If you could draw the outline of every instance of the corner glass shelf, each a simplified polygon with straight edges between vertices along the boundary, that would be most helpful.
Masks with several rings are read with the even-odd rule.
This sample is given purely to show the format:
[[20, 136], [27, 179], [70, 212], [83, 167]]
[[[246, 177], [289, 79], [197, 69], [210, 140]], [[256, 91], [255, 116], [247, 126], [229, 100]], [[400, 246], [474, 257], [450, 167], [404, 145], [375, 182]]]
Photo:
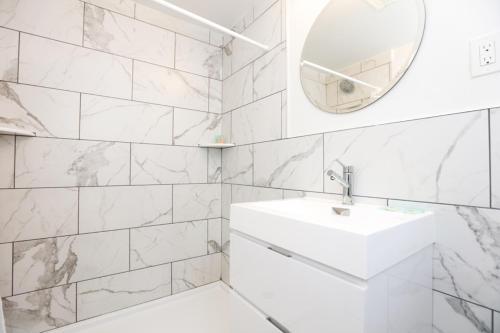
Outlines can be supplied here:
[[36, 136], [36, 132], [31, 131], [24, 129], [16, 128], [12, 127], [8, 127], [0, 125], [0, 135], [12, 135], [25, 136], [34, 137]]
[[203, 143], [198, 145], [198, 146], [204, 148], [226, 148], [233, 147], [236, 145], [233, 143]]

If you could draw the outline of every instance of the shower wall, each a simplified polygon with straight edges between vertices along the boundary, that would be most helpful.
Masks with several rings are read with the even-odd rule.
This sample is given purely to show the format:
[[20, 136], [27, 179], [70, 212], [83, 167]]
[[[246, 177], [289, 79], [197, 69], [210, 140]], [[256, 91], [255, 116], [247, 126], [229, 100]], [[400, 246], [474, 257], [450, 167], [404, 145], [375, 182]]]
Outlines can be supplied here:
[[[230, 282], [229, 269], [230, 248], [228, 240], [230, 220], [229, 203], [301, 197], [340, 198], [341, 189], [324, 176], [326, 170], [336, 167], [333, 162], [336, 158], [354, 166], [354, 191], [356, 203], [371, 203], [384, 206], [407, 206], [432, 210], [437, 216], [437, 243], [434, 249], [433, 308], [414, 310], [433, 312], [434, 322], [433, 327], [414, 327], [412, 332], [467, 333], [497, 333], [500, 329], [500, 109], [498, 104], [478, 111], [464, 107], [455, 114], [416, 120], [287, 138], [286, 127], [286, 69], [287, 55], [285, 27], [286, 0], [271, 2], [265, 11], [257, 8], [241, 21], [241, 31], [273, 47], [270, 51], [264, 52], [234, 40], [224, 47], [223, 132], [238, 145], [223, 150], [222, 166], [223, 266], [223, 281]], [[411, 103], [414, 92], [408, 91], [399, 112], [404, 114], [405, 103]], [[389, 323], [393, 332], [408, 332], [399, 328], [398, 323]], [[301, 24], [300, 17], [294, 19], [287, 17], [289, 25]], [[332, 121], [342, 121], [338, 115], [331, 115]], [[446, 87], [442, 88], [442, 97], [447, 98]], [[404, 323], [404, 315], [400, 313], [400, 320]]]
[[37, 137], [0, 135], [0, 290], [8, 333], [41, 332], [147, 301], [177, 293], [219, 280], [221, 275], [221, 150], [198, 148], [198, 143], [212, 141], [221, 130], [222, 112], [222, 36], [199, 26], [136, 4], [129, 0], [1, 0], [0, 8], [0, 123], [36, 131]]

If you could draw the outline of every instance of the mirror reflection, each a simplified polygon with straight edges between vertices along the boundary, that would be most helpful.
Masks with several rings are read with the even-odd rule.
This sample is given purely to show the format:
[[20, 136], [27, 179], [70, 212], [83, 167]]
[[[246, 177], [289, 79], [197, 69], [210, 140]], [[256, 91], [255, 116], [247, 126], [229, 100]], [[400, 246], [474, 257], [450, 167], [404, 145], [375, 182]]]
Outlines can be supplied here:
[[314, 105], [324, 111], [336, 113], [346, 113], [359, 110], [374, 102], [385, 94], [397, 83], [407, 70], [416, 54], [423, 35], [425, 19], [425, 8], [422, 0], [331, 0], [314, 22], [304, 45], [301, 62], [301, 81], [305, 94]]

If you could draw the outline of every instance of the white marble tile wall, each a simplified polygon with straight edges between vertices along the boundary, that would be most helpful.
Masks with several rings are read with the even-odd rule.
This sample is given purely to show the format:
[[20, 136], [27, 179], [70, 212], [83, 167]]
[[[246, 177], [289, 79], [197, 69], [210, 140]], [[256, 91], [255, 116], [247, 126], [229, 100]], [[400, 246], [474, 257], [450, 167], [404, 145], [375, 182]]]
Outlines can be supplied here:
[[84, 2], [77, 0], [46, 0], [42, 1], [22, 0], [3, 0], [0, 4], [0, 26], [49, 38], [73, 44], [81, 45], [82, 43]]
[[[80, 139], [118, 141], [147, 143], [168, 144], [172, 144], [173, 112], [172, 107], [135, 102], [119, 99], [103, 97], [92, 95], [82, 94], [81, 99], [80, 134]], [[113, 122], [113, 126], [108, 125]]]
[[116, 13], [105, 9], [87, 4], [85, 7], [84, 30], [84, 46], [90, 48], [124, 56], [130, 58], [168, 67], [174, 67], [175, 34], [169, 31]]
[[221, 254], [219, 253], [214, 254], [197, 258], [172, 263], [172, 288], [173, 293], [178, 293], [220, 280], [221, 276]]
[[490, 126], [491, 148], [491, 175], [492, 177], [491, 182], [492, 197], [491, 199], [492, 207], [500, 209], [500, 129], [500, 108], [490, 109]]
[[253, 181], [253, 175], [254, 171], [253, 160], [254, 149], [252, 145], [243, 145], [245, 146], [240, 146], [224, 149], [222, 153], [222, 181], [225, 183], [252, 185]]
[[19, 82], [34, 85], [102, 95], [130, 99], [132, 91], [132, 60], [127, 58], [43, 38], [25, 34], [21, 34], [20, 43], [20, 49]]
[[263, 56], [259, 58], [254, 62], [253, 85], [253, 94], [255, 100], [268, 96], [274, 93], [282, 91], [286, 89], [286, 46], [284, 42]]
[[159, 186], [127, 186], [95, 187], [81, 188], [79, 198], [79, 231], [82, 233], [131, 228], [171, 223], [172, 221], [172, 185], [161, 185]]
[[18, 62], [19, 32], [7, 29], [0, 28], [0, 80], [10, 81], [17, 82]]
[[494, 312], [494, 329], [493, 333], [500, 333], [500, 312]]
[[158, 226], [147, 227], [136, 229], [132, 229], [130, 237], [131, 241], [130, 263], [132, 268], [135, 269], [177, 261], [195, 257], [202, 256], [207, 254], [207, 239], [208, 241], [207, 220], [181, 223]]
[[78, 93], [5, 82], [0, 82], [0, 108], [3, 110], [0, 119], [1, 123], [9, 126], [13, 126], [36, 132], [38, 136], [79, 139], [79, 126], [80, 96]]
[[[35, 138], [0, 135], [0, 295], [3, 299], [9, 333], [37, 333], [172, 294], [171, 261], [201, 258], [199, 263], [185, 265], [185, 275], [178, 270], [178, 281], [184, 277], [193, 281], [192, 287], [220, 279], [221, 262], [215, 259], [222, 249], [221, 192], [222, 155], [221, 149], [198, 148], [198, 143], [212, 142], [222, 131], [222, 35], [211, 32], [206, 28], [128, 0], [49, 0], [45, 1], [5, 0], [0, 5], [0, 126], [13, 126], [35, 131]], [[156, 232], [171, 243], [167, 252], [155, 240]]]
[[223, 111], [226, 112], [252, 102], [253, 94], [253, 66], [249, 65], [235, 73], [230, 76], [223, 81]]
[[78, 283], [77, 305], [77, 316], [78, 320], [83, 320], [128, 307], [167, 296], [171, 294], [171, 264], [158, 266], [119, 274], [81, 282]]

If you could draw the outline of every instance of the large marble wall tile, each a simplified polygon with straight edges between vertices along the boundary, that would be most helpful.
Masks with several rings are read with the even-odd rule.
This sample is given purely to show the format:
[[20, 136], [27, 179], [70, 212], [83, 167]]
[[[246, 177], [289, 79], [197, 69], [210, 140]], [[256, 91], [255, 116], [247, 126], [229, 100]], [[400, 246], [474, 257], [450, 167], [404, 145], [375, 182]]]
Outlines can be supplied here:
[[212, 148], [208, 149], [208, 183], [221, 183], [222, 169], [222, 153], [221, 149], [215, 148]]
[[0, 190], [0, 242], [8, 242], [76, 234], [78, 231], [78, 189], [74, 188], [54, 188], [52, 189], [16, 189]]
[[0, 25], [5, 27], [46, 37], [66, 42], [80, 45], [82, 44], [83, 24], [82, 19], [84, 10], [84, 6], [83, 2], [76, 0], [46, 0], [42, 1], [22, 0], [2, 0], [0, 3]]
[[224, 149], [222, 153], [222, 181], [225, 183], [252, 185], [253, 181], [253, 157], [254, 149], [252, 145], [246, 145], [244, 146], [240, 146]]
[[222, 76], [223, 80], [224, 80], [229, 77], [232, 73], [232, 43], [229, 43], [222, 48], [223, 61], [222, 66]]
[[105, 53], [29, 35], [21, 34], [19, 77], [19, 82], [42, 86], [129, 99], [131, 95], [132, 83], [132, 60]]
[[286, 45], [283, 43], [255, 61], [253, 73], [253, 95], [254, 99], [258, 99], [286, 89]]
[[252, 64], [235, 73], [223, 81], [223, 111], [225, 112], [233, 110], [241, 106], [252, 102], [253, 88], [253, 66]]
[[213, 79], [209, 79], [209, 111], [213, 113], [222, 113], [222, 81], [217, 80]]
[[14, 243], [14, 294], [36, 290], [117, 273], [127, 271], [129, 267], [129, 230], [120, 231], [106, 232], [21, 242]]
[[153, 186], [132, 186], [100, 187], [80, 188], [80, 194], [79, 217], [79, 229], [80, 233], [130, 228], [161, 224], [172, 223], [172, 185], [155, 185]]
[[167, 296], [171, 294], [171, 264], [133, 271], [78, 283], [77, 304], [77, 317], [79, 321], [135, 305]]
[[131, 184], [162, 184], [185, 183], [203, 183], [207, 182], [207, 150], [202, 148], [188, 147], [164, 146], [137, 144], [133, 144], [132, 149]]
[[281, 139], [281, 94], [278, 93], [237, 109], [232, 112], [232, 142], [241, 145], [258, 142]]
[[173, 215], [173, 222], [179, 222], [213, 218], [217, 218], [221, 216], [221, 184], [188, 184], [186, 185], [174, 185], [173, 194], [173, 206], [174, 210]]
[[71, 324], [76, 322], [76, 284], [71, 284], [49, 289], [42, 290], [6, 298], [3, 305], [7, 332], [12, 333], [34, 333], [43, 332]]
[[256, 1], [253, 8], [254, 16], [256, 19], [258, 18], [276, 2], [276, 0], [259, 0], [261, 1]]
[[229, 256], [228, 256], [223, 253], [222, 252], [221, 259], [221, 280], [229, 286], [230, 286], [229, 267], [229, 263], [230, 261]]
[[208, 43], [210, 39], [209, 33], [209, 29], [204, 26], [189, 21], [182, 18], [138, 3], [136, 6], [136, 19], [150, 23], [169, 30], [174, 31], [180, 34], [200, 40]]
[[222, 49], [181, 35], [176, 35], [175, 54], [175, 68], [181, 70], [220, 80], [222, 77]]
[[435, 212], [437, 240], [434, 251], [434, 258], [433, 289], [495, 309], [500, 311], [500, 211], [498, 210], [470, 207], [404, 202], [391, 200], [388, 204], [392, 207], [408, 207], [429, 210]]
[[232, 118], [232, 112], [228, 112], [222, 115], [222, 124], [221, 133], [224, 138], [225, 142], [232, 142], [231, 124]]
[[2, 110], [1, 123], [6, 124], [36, 132], [37, 136], [67, 138], [72, 138], [77, 139], [79, 134], [79, 125], [80, 95], [77, 93], [4, 82], [0, 82], [0, 107]]
[[129, 144], [122, 143], [40, 138], [19, 138], [17, 139], [16, 168], [16, 187], [53, 187], [117, 185], [125, 185], [129, 183], [130, 153]]
[[321, 165], [323, 160], [323, 135], [308, 136], [278, 141], [256, 144], [254, 147], [254, 171], [255, 177], [254, 184], [260, 186], [312, 191], [319, 192], [323, 190], [322, 176], [323, 172]]
[[494, 312], [494, 333], [500, 333], [500, 312]]
[[433, 333], [491, 333], [492, 329], [491, 325], [492, 321], [492, 311], [468, 302], [438, 292], [434, 292], [433, 303]]
[[90, 5], [86, 5], [85, 11], [84, 30], [84, 46], [107, 52], [164, 66], [170, 67], [174, 67], [175, 38], [175, 34], [169, 31], [95, 6]]
[[[272, 48], [280, 43], [281, 39], [281, 5], [279, 1], [258, 18], [244, 31], [244, 35], [260, 42]], [[235, 39], [232, 43], [232, 48], [233, 52], [232, 57], [232, 66], [233, 72], [238, 70], [266, 52], [253, 45], [239, 39]]]
[[232, 185], [230, 184], [222, 184], [221, 203], [222, 213], [222, 217], [226, 219], [230, 219], [230, 207], [232, 199], [231, 196], [232, 189]]
[[174, 294], [181, 292], [214, 282], [219, 281], [221, 277], [221, 253], [206, 256], [173, 263], [172, 266], [172, 285]]
[[[353, 193], [359, 195], [431, 202], [489, 206], [489, 171], [488, 150], [479, 147], [488, 147], [488, 119], [486, 111], [480, 111], [433, 118], [331, 133], [325, 134], [325, 170], [333, 168], [340, 171], [334, 160], [339, 159], [345, 164], [353, 165], [355, 179]], [[340, 186], [330, 180], [325, 172], [325, 191], [340, 193]]]
[[220, 134], [222, 117], [220, 115], [211, 113], [175, 108], [174, 115], [174, 144], [178, 145], [193, 146], [198, 146], [198, 144], [203, 143], [215, 142], [215, 137]]
[[230, 254], [230, 220], [226, 219], [222, 219], [222, 234], [221, 238], [222, 244], [222, 251], [225, 255], [229, 256]]
[[125, 141], [145, 143], [172, 144], [172, 136], [173, 108], [169, 107], [128, 101], [121, 99], [108, 98], [91, 95], [82, 95], [81, 106], [81, 129], [80, 138], [85, 139], [119, 141]]
[[492, 203], [492, 207], [500, 208], [500, 108], [492, 109], [490, 114], [491, 148], [491, 177], [492, 197], [491, 199]]
[[158, 66], [137, 61], [134, 61], [134, 81], [133, 96], [135, 100], [172, 106], [202, 111], [208, 111], [208, 83], [209, 79], [197, 75]]
[[222, 231], [221, 228], [222, 219], [220, 218], [216, 218], [218, 219], [209, 219], [208, 222], [208, 254], [216, 253], [221, 252], [222, 247], [221, 240]]
[[5, 244], [0, 244], [0, 297], [4, 297], [12, 295], [12, 244], [7, 243]]
[[85, 2], [116, 12], [130, 17], [134, 17], [134, 13], [135, 7], [136, 2], [132, 0], [85, 0]]
[[0, 188], [10, 188], [14, 187], [14, 182], [15, 148], [15, 140], [14, 136], [0, 135], [0, 159], [3, 163], [0, 163]]
[[132, 269], [141, 268], [204, 255], [207, 253], [207, 221], [194, 221], [196, 222], [179, 223], [161, 226], [148, 227], [131, 230], [131, 248], [130, 257]]
[[18, 61], [19, 33], [11, 30], [0, 28], [0, 80], [11, 81], [17, 81]]
[[288, 136], [287, 131], [287, 107], [288, 103], [287, 98], [287, 92], [286, 90], [281, 93], [282, 99], [282, 111], [281, 115], [282, 117], [281, 124], [282, 128], [281, 135], [282, 133], [282, 138], [286, 138]]
[[237, 185], [232, 185], [232, 193], [231, 197], [232, 199], [232, 203], [253, 202], [258, 201], [279, 200], [283, 199], [283, 190], [279, 189], [266, 188], [262, 187], [247, 186]]

